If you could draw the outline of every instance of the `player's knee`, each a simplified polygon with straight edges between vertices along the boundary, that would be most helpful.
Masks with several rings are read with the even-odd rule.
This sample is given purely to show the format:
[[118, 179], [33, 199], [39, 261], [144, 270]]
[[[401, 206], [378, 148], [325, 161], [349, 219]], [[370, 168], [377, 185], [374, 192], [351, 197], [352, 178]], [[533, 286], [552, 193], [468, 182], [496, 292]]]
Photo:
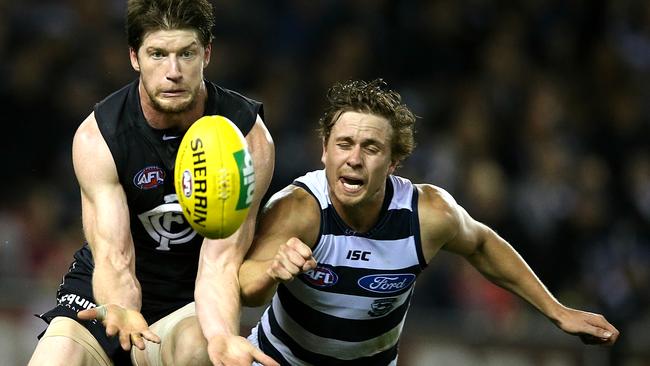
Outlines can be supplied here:
[[81, 365], [83, 358], [83, 348], [79, 345], [75, 343], [72, 339], [61, 336], [57, 337], [51, 337], [45, 338], [39, 341], [35, 350], [27, 366], [56, 365], [64, 365], [63, 358], [72, 365]]
[[207, 341], [203, 335], [200, 326], [196, 317], [189, 317], [179, 322], [173, 329], [172, 343], [171, 347], [173, 352], [163, 352], [163, 359], [168, 358], [166, 361], [171, 361], [171, 363], [165, 362], [165, 364], [182, 365], [210, 365], [207, 349]]
[[111, 364], [110, 360], [98, 342], [87, 329], [74, 320], [64, 317], [57, 317], [52, 320], [45, 333], [38, 343], [34, 352], [29, 362], [29, 366], [52, 365], [105, 365], [107, 366]]

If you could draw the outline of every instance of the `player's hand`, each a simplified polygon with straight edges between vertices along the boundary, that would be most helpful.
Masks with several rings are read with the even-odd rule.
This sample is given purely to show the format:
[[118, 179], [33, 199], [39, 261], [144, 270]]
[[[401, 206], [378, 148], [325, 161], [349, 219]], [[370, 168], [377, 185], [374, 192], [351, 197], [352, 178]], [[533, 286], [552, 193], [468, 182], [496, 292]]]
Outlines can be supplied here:
[[281, 245], [272, 261], [270, 266], [267, 271], [267, 274], [276, 281], [287, 282], [292, 280], [299, 274], [310, 270], [316, 268], [317, 263], [312, 254], [311, 248], [297, 238], [291, 238], [286, 243]]
[[216, 366], [249, 366], [255, 361], [265, 366], [279, 366], [279, 364], [270, 357], [254, 346], [246, 339], [240, 336], [232, 335], [218, 335], [211, 338], [208, 343], [208, 352], [211, 362]]
[[145, 349], [144, 339], [160, 344], [160, 338], [149, 329], [147, 323], [139, 311], [127, 309], [115, 304], [107, 304], [86, 310], [80, 311], [77, 315], [79, 319], [86, 320], [91, 320], [95, 319], [102, 322], [106, 329], [106, 334], [110, 337], [118, 335], [120, 344], [125, 351], [129, 351], [132, 344], [141, 350]]
[[560, 329], [570, 334], [579, 336], [584, 344], [588, 344], [609, 345], [613, 345], [619, 337], [619, 331], [601, 315], [569, 308], [566, 308], [562, 316], [558, 319], [557, 324]]

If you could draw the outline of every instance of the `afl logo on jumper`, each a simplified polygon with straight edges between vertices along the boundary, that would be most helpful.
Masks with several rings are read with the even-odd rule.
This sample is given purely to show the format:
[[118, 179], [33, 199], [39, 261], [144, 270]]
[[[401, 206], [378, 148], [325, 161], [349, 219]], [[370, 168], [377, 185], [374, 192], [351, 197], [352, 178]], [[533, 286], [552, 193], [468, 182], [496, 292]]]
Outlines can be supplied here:
[[407, 288], [414, 282], [416, 276], [413, 274], [380, 274], [378, 275], [370, 275], [362, 277], [358, 281], [359, 286], [369, 291], [377, 293], [391, 293], [398, 292]]
[[160, 168], [156, 166], [149, 166], [139, 171], [134, 177], [133, 182], [137, 188], [145, 190], [155, 188], [163, 184], [165, 176], [165, 172]]
[[313, 285], [320, 287], [328, 287], [333, 285], [338, 282], [338, 275], [332, 270], [325, 267], [319, 266], [312, 270], [306, 272], [302, 275], [304, 279]]
[[195, 237], [196, 233], [185, 220], [182, 214], [181, 207], [178, 201], [176, 194], [169, 194], [164, 197], [165, 203], [158, 206], [151, 210], [142, 213], [137, 216], [150, 237], [160, 244], [155, 249], [163, 251], [170, 251], [170, 245], [187, 243]]

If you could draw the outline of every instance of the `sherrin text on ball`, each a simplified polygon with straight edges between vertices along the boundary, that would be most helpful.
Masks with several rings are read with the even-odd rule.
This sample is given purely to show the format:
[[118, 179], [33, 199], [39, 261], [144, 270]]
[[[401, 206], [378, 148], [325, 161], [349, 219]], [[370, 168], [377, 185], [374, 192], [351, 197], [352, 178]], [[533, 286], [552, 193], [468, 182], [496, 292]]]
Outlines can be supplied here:
[[243, 135], [234, 123], [222, 116], [204, 116], [192, 124], [182, 139], [176, 158], [174, 174], [175, 189], [185, 218], [194, 230], [205, 237], [213, 239], [228, 237], [237, 230], [246, 217], [253, 197], [255, 181], [253, 162]]

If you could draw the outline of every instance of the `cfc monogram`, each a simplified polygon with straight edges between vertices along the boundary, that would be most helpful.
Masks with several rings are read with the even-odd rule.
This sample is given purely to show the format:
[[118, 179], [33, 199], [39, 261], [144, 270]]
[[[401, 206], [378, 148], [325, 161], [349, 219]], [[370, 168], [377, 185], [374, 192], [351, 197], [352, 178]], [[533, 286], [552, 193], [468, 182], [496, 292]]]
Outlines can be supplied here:
[[166, 251], [170, 251], [170, 245], [183, 244], [188, 242], [193, 239], [196, 233], [186, 222], [182, 214], [181, 207], [175, 194], [171, 194], [164, 197], [166, 203], [158, 206], [153, 209], [137, 215], [148, 234], [159, 244], [156, 250]]

